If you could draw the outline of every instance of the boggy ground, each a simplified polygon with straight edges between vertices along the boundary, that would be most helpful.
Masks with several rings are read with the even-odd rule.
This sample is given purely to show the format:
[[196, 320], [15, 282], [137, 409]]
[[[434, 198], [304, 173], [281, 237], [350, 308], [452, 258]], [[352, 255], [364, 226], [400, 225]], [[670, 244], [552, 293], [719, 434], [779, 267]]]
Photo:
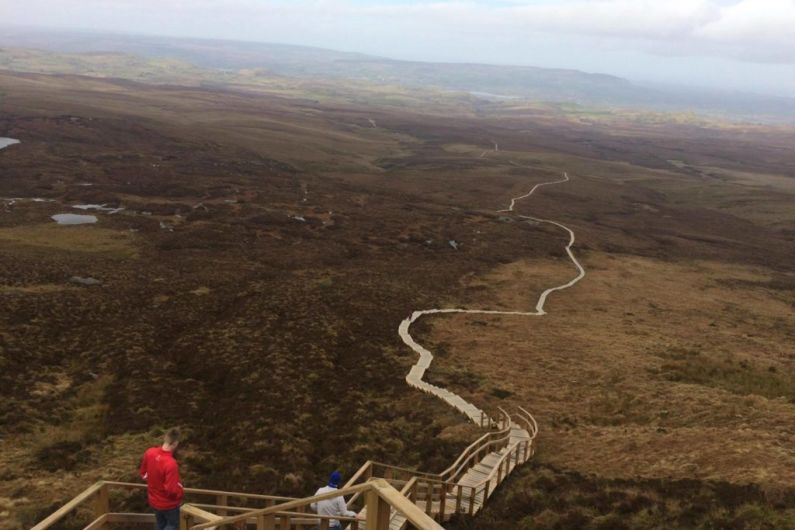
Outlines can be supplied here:
[[[792, 460], [791, 268], [795, 227], [789, 183], [795, 163], [781, 137], [751, 126], [741, 131], [686, 125], [610, 123], [610, 131], [547, 111], [523, 112], [451, 98], [444, 106], [420, 101], [405, 109], [334, 97], [319, 99], [242, 87], [210, 89], [143, 85], [121, 80], [2, 73], [0, 132], [24, 142], [0, 152], [0, 197], [47, 198], [54, 202], [0, 202], [0, 381], [4, 398], [0, 407], [0, 510], [6, 528], [24, 527], [98, 478], [132, 480], [139, 455], [168, 425], [179, 424], [189, 433], [181, 464], [188, 485], [299, 495], [311, 493], [331, 467], [351, 473], [368, 458], [439, 471], [474, 434], [447, 406], [406, 388], [403, 377], [414, 359], [397, 337], [398, 322], [414, 309], [445, 306], [532, 308], [541, 289], [571, 276], [560, 230], [494, 213], [536, 183], [570, 172], [573, 182], [540, 192], [518, 210], [562, 221], [574, 228], [589, 276], [574, 289], [553, 295], [545, 317], [524, 320], [453, 316], [424, 320], [416, 338], [441, 353], [429, 376], [485, 406], [522, 404], [534, 411], [542, 426], [537, 460], [501, 490], [499, 499], [474, 524], [484, 528], [583, 528], [622, 511], [605, 502], [597, 511], [583, 491], [635, 491], [667, 507], [672, 494], [688, 510], [687, 488], [752, 484], [751, 494], [715, 496], [725, 504], [740, 498], [767, 521], [785, 521]], [[125, 207], [117, 214], [100, 213], [97, 225], [61, 227], [48, 220], [79, 202]], [[102, 285], [86, 286], [70, 281], [73, 276], [98, 278]], [[549, 494], [537, 502], [522, 501], [527, 490]]]
[[[140, 454], [168, 425], [182, 425], [188, 436], [182, 458], [186, 485], [299, 495], [311, 494], [333, 467], [349, 475], [369, 458], [441, 471], [476, 433], [439, 401], [408, 391], [402, 379], [413, 359], [398, 343], [396, 324], [417, 305], [428, 305], [462, 275], [552, 247], [528, 227], [523, 247], [511, 243], [516, 229], [470, 203], [424, 196], [422, 187], [405, 190], [383, 184], [401, 173], [378, 168], [379, 157], [396, 157], [420, 141], [404, 135], [350, 124], [361, 117], [329, 118], [321, 106], [306, 110], [304, 102], [229, 92], [131, 85], [127, 82], [55, 77], [3, 75], [2, 131], [23, 141], [0, 154], [2, 211], [0, 215], [2, 323], [2, 490], [3, 526], [26, 527], [98, 478], [132, 480]], [[126, 208], [118, 214], [99, 212], [96, 226], [56, 226], [48, 217], [88, 202]], [[84, 286], [71, 277], [95, 277], [101, 285]], [[458, 252], [448, 241], [467, 241]]]
[[[459, 528], [795, 528], [795, 357], [792, 350], [795, 280], [788, 255], [793, 245], [775, 239], [791, 237], [792, 209], [766, 216], [791, 197], [778, 188], [765, 188], [763, 178], [749, 182], [730, 181], [702, 187], [701, 197], [687, 197], [660, 176], [637, 168], [633, 192], [616, 192], [625, 220], [619, 233], [605, 239], [600, 233], [620, 219], [615, 211], [591, 212], [586, 222], [567, 212], [550, 213], [549, 202], [535, 196], [519, 205], [519, 213], [561, 220], [577, 233], [575, 252], [589, 274], [572, 289], [552, 294], [541, 317], [437, 316], [424, 321], [425, 333], [414, 337], [439, 354], [428, 376], [433, 383], [457, 389], [465, 398], [495, 407], [529, 406], [543, 426], [535, 465], [512, 478], [483, 516], [472, 523], [460, 522]], [[485, 276], [466, 277], [462, 286], [463, 307], [532, 309], [541, 291], [577, 275], [568, 258], [523, 261], [499, 266]], [[609, 192], [629, 181], [622, 177], [602, 181], [597, 162], [569, 183], [540, 192], [553, 197], [576, 196], [579, 185], [595, 196], [593, 181], [598, 178]], [[738, 211], [705, 212], [704, 208], [724, 196], [745, 196], [766, 193], [775, 197], [751, 211], [743, 200]], [[644, 188], [650, 193], [644, 201], [629, 196]], [[774, 237], [751, 235], [772, 230]], [[565, 244], [565, 234], [557, 234], [560, 245]]]

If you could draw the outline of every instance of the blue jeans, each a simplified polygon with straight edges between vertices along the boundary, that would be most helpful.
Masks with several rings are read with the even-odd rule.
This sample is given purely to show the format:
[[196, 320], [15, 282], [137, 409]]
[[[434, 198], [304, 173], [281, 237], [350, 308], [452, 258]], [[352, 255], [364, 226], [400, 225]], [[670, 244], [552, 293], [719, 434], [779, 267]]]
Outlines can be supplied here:
[[156, 530], [179, 530], [180, 524], [179, 517], [181, 508], [177, 507], [169, 510], [160, 510], [154, 509], [156, 521]]

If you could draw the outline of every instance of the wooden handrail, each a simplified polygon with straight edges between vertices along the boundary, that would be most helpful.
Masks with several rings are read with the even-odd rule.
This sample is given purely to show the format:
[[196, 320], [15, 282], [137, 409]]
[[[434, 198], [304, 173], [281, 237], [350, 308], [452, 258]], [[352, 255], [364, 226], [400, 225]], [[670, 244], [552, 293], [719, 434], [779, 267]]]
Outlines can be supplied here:
[[372, 460], [367, 460], [357, 471], [350, 479], [345, 485], [346, 488], [356, 484], [359, 479], [366, 473], [368, 469], [372, 468], [373, 462]]
[[[496, 431], [488, 433], [476, 441], [477, 447], [473, 444], [465, 450], [456, 462], [460, 466], [451, 474], [451, 478], [445, 478], [445, 475], [449, 473], [451, 467], [441, 473], [429, 473], [375, 461], [371, 462], [373, 467], [381, 467], [395, 470], [411, 474], [413, 476], [420, 477], [424, 480], [430, 480], [443, 483], [452, 483], [452, 479], [456, 477], [465, 469], [465, 465], [474, 458], [478, 456], [479, 453], [488, 448], [510, 440], [510, 426], [500, 431]], [[487, 437], [492, 437], [498, 435], [502, 435], [502, 437], [495, 440], [489, 440], [484, 443], [480, 442]], [[471, 447], [476, 447], [476, 449], [467, 454]], [[459, 461], [466, 456], [464, 462]], [[353, 501], [353, 497], [349, 503]]]
[[492, 436], [494, 432], [488, 432], [476, 440], [466, 448], [462, 452], [456, 460], [446, 469], [439, 474], [443, 476], [451, 472], [460, 462], [472, 449], [480, 444], [483, 440], [488, 438]]
[[[351, 478], [345, 485], [349, 488], [366, 475], [367, 472], [379, 467], [398, 471], [423, 478], [425, 480], [448, 484], [467, 468], [469, 462], [487, 448], [510, 439], [511, 417], [504, 409], [499, 408], [506, 426], [499, 430], [486, 433], [466, 448], [462, 452], [452, 465], [440, 473], [429, 473], [375, 461], [368, 460]], [[361, 497], [361, 492], [353, 495], [348, 501], [347, 505], [352, 505]], [[496, 440], [492, 439], [501, 436]]]
[[[344, 487], [347, 488], [354, 485], [362, 478], [368, 480], [372, 474], [372, 468], [375, 463], [371, 460], [368, 460], [365, 464], [360, 467], [358, 471], [354, 474]], [[362, 493], [356, 493], [347, 501], [346, 505], [349, 506], [356, 502]]]
[[529, 422], [533, 426], [530, 430], [530, 438], [533, 439], [537, 436], [538, 432], [538, 426], [537, 422], [531, 413], [522, 407], [520, 405], [518, 408], [520, 412], [520, 417], [524, 416], [524, 419]]
[[501, 444], [510, 440], [510, 429], [507, 429], [507, 434], [501, 438], [487, 442], [478, 447], [476, 451], [472, 452], [466, 460], [460, 464], [456, 471], [450, 476], [450, 480], [456, 478], [466, 467], [472, 459], [476, 457], [484, 450], [495, 445]]
[[[262, 500], [287, 501], [297, 499], [294, 497], [278, 496], [240, 492], [191, 488], [184, 488], [185, 494], [208, 495], [213, 496], [224, 495], [228, 497], [232, 497]], [[148, 485], [141, 483], [135, 483], [112, 481], [102, 481], [102, 483], [108, 486], [113, 487], [131, 489], [140, 489], [145, 490]]]
[[[219, 525], [224, 525], [236, 523], [245, 520], [251, 516], [264, 515], [270, 515], [279, 512], [287, 511], [291, 509], [309, 505], [318, 501], [330, 499], [351, 494], [362, 491], [366, 491], [372, 488], [372, 481], [366, 483], [336, 490], [322, 494], [290, 501], [265, 508], [252, 510], [244, 514], [224, 518], [220, 520]], [[216, 525], [212, 523], [205, 523], [191, 527], [195, 530], [200, 530]]]
[[[332, 516], [324, 515], [311, 512], [283, 511], [285, 512], [275, 512], [276, 516], [286, 515], [296, 517], [300, 517], [313, 520], [315, 519], [322, 520], [337, 520], [351, 522], [358, 520], [356, 517], [341, 516], [343, 515]], [[188, 506], [201, 509], [215, 509], [222, 508], [230, 511], [243, 512], [250, 515], [252, 508], [248, 507], [233, 507], [222, 505], [204, 504], [191, 503], [183, 505], [183, 507]]]
[[439, 474], [442, 476], [446, 476], [452, 469], [456, 469], [452, 476], [456, 476], [459, 471], [460, 473], [460, 465], [461, 461], [467, 454], [467, 453], [477, 447], [477, 450], [474, 451], [475, 455], [483, 448], [478, 445], [485, 439], [499, 434], [510, 433], [510, 416], [508, 416], [508, 424], [505, 428], [487, 433], [466, 448], [452, 465]]
[[362, 521], [363, 520], [356, 517], [345, 516], [341, 515], [330, 516], [307, 512], [283, 511], [285, 512], [275, 512], [275, 515], [280, 516], [285, 515], [293, 517], [297, 517], [314, 520], [314, 519], [321, 520], [338, 520], [344, 522]]
[[[378, 462], [373, 462], [374, 467], [381, 467], [394, 470], [403, 472], [415, 476], [432, 477], [439, 478], [441, 475], [437, 473], [432, 473], [424, 472], [409, 468], [406, 468], [389, 464]], [[384, 477], [377, 477], [380, 478], [386, 478]]]
[[523, 416], [522, 415], [518, 415], [519, 420], [527, 427], [528, 434], [528, 438], [526, 438], [532, 442], [535, 436], [533, 433], [532, 428], [533, 430], [533, 425], [531, 421]]
[[82, 492], [55, 512], [36, 525], [31, 528], [31, 530], [45, 530], [63, 518], [99, 492], [105, 485], [103, 481], [98, 481]]
[[103, 514], [83, 528], [83, 530], [100, 530], [105, 527], [107, 523], [109, 518], [109, 514]]

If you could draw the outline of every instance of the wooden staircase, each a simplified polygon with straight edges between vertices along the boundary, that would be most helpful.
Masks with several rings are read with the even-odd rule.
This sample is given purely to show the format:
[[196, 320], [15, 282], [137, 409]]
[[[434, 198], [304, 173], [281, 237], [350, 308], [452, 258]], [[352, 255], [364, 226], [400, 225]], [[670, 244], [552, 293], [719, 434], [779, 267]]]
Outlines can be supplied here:
[[[367, 462], [345, 486], [355, 485], [364, 477], [378, 476], [398, 487], [402, 485], [401, 494], [413, 502], [428, 516], [442, 523], [448, 520], [455, 514], [472, 517], [482, 509], [488, 499], [516, 467], [526, 462], [534, 453], [534, 439], [537, 433], [537, 425], [532, 416], [521, 407], [514, 420], [503, 409], [497, 428], [470, 445], [448, 469], [437, 475], [422, 473], [375, 462]], [[399, 510], [392, 510], [388, 528], [392, 530], [403, 530], [409, 521]], [[355, 506], [356, 496], [348, 503]], [[359, 515], [367, 516], [366, 507]]]

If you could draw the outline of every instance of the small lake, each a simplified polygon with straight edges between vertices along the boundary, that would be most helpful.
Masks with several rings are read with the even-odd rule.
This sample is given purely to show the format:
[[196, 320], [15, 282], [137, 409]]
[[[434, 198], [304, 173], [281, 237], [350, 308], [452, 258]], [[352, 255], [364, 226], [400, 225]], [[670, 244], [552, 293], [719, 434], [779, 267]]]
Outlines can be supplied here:
[[50, 217], [59, 224], [64, 225], [92, 224], [97, 222], [97, 217], [93, 215], [84, 215], [67, 213], [65, 214], [57, 214]]
[[2, 149], [11, 145], [17, 144], [21, 142], [20, 141], [16, 139], [4, 137], [0, 137], [0, 149]]

